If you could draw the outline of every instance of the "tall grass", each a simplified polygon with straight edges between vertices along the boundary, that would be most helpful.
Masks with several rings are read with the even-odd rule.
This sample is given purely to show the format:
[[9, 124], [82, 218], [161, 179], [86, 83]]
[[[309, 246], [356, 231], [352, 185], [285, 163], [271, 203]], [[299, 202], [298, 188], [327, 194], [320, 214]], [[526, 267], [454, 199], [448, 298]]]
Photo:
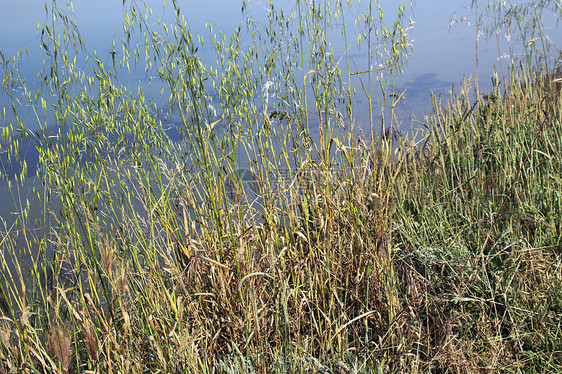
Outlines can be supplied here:
[[[436, 97], [420, 143], [398, 136], [393, 149], [383, 130], [393, 131], [393, 84], [408, 49], [405, 6], [389, 26], [373, 2], [362, 16], [362, 41], [368, 40], [368, 68], [342, 72], [340, 61], [349, 61], [348, 28], [343, 28], [345, 50], [339, 57], [330, 44], [348, 5], [298, 1], [291, 15], [269, 2], [266, 32], [252, 19], [252, 3], [242, 3], [246, 21], [229, 36], [209, 30], [205, 36], [192, 35], [178, 2], [171, 2], [172, 23], [152, 22], [150, 10], [133, 1], [124, 8], [122, 40], [113, 43], [109, 55], [102, 58], [84, 46], [65, 6], [53, 1], [41, 36], [45, 59], [38, 93], [31, 92], [13, 60], [4, 59], [5, 84], [22, 84], [38, 120], [52, 114], [56, 127], [41, 123], [41, 131], [31, 132], [20, 116], [15, 130], [1, 134], [18, 144], [17, 131], [35, 144], [40, 156], [36, 175], [43, 185], [34, 198], [16, 195], [26, 172], [12, 181], [18, 217], [2, 240], [0, 370], [7, 372], [392, 372], [531, 370], [545, 372], [560, 370], [560, 208], [560, 86], [553, 70], [539, 65], [511, 65], [507, 91], [497, 85], [486, 105], [477, 105], [467, 84], [444, 104]], [[371, 122], [367, 141], [355, 131], [349, 79], [360, 78], [374, 119], [380, 109], [381, 125]], [[146, 96], [146, 82], [130, 88], [119, 82], [136, 66], [160, 81], [164, 101]], [[197, 53], [204, 45], [216, 51], [217, 64], [206, 65]], [[35, 221], [28, 214], [31, 204], [42, 204], [43, 215]], [[371, 87], [371, 75], [379, 82], [380, 96]], [[178, 133], [179, 140], [170, 139], [170, 131]]]

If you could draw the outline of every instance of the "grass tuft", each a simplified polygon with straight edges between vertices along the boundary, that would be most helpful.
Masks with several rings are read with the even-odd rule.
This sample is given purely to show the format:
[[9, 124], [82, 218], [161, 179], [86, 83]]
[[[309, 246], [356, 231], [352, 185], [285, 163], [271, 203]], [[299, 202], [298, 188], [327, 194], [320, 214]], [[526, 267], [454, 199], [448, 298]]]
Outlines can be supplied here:
[[[72, 20], [55, 1], [51, 10], [61, 27], [46, 27], [42, 42], [46, 57], [41, 90], [31, 107], [38, 113], [51, 101], [56, 127], [33, 132], [20, 123], [19, 132], [33, 138], [39, 157], [37, 176], [43, 187], [24, 203], [18, 193], [26, 170], [13, 182], [17, 219], [1, 241], [0, 288], [0, 371], [53, 373], [172, 372], [196, 373], [545, 372], [561, 371], [562, 194], [560, 70], [541, 64], [512, 64], [501, 87], [494, 72], [494, 91], [477, 98], [467, 81], [446, 100], [436, 96], [424, 123], [426, 130], [414, 136], [397, 132], [393, 106], [386, 95], [409, 47], [405, 30], [405, 7], [400, 6], [391, 29], [375, 17], [375, 2], [363, 14], [364, 39], [369, 40], [369, 64], [383, 57], [381, 70], [348, 72], [347, 76], [369, 74], [365, 88], [371, 112], [378, 104], [370, 80], [379, 82], [381, 124], [371, 123], [366, 141], [355, 130], [349, 83], [344, 83], [328, 38], [338, 27], [334, 13], [344, 7], [297, 2], [294, 24], [271, 4], [266, 34], [248, 17], [245, 31], [253, 42], [244, 45], [241, 27], [230, 38], [218, 33], [211, 43], [221, 66], [206, 66], [197, 55], [199, 45], [174, 1], [173, 27], [152, 25], [146, 11], [133, 2], [123, 18], [123, 53], [114, 52], [106, 62], [96, 58], [79, 72], [63, 50], [90, 58]], [[118, 81], [119, 74], [129, 74], [133, 62], [158, 77], [166, 109], [145, 97], [141, 83], [133, 92]], [[41, 207], [39, 217], [30, 216], [31, 205]], [[213, 103], [211, 85], [221, 100]], [[15, 65], [6, 77], [18, 77]], [[75, 93], [66, 89], [68, 82], [77, 86]], [[62, 47], [55, 31], [66, 37]]]

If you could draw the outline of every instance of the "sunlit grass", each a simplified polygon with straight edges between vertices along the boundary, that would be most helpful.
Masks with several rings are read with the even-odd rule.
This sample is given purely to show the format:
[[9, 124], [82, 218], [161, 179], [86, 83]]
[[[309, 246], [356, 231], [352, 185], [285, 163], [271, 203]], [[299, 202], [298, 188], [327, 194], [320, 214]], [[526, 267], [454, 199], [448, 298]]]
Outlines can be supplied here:
[[[392, 84], [408, 49], [403, 6], [388, 29], [374, 2], [364, 11], [365, 40], [378, 39], [377, 49], [368, 51], [368, 66], [381, 63], [385, 78], [376, 71], [358, 72], [371, 109], [383, 122], [371, 124], [366, 135], [355, 129], [349, 81], [353, 73], [344, 71], [329, 42], [337, 13], [341, 18], [347, 4], [320, 5], [298, 2], [292, 16], [270, 5], [268, 34], [253, 22], [246, 3], [247, 23], [229, 37], [209, 31], [218, 62], [207, 66], [196, 54], [203, 41], [191, 33], [177, 5], [172, 3], [175, 24], [151, 26], [149, 11], [133, 1], [123, 17], [123, 38], [104, 61], [82, 45], [73, 22], [56, 2], [49, 10], [59, 21], [44, 28], [42, 43], [46, 58], [37, 100], [18, 73], [16, 61], [6, 61], [5, 85], [22, 84], [42, 126], [40, 132], [29, 131], [23, 121], [15, 125], [39, 150], [37, 176], [43, 187], [30, 197], [17, 193], [26, 170], [11, 182], [17, 217], [1, 240], [0, 370], [8, 372], [346, 372], [441, 372], [519, 371], [554, 372], [560, 369], [562, 198], [560, 153], [562, 145], [559, 73], [539, 63], [511, 65], [506, 83], [484, 97], [473, 98], [469, 81], [445, 101], [435, 97], [422, 134], [401, 135], [393, 130]], [[146, 96], [142, 87], [124, 87], [118, 79], [136, 65], [159, 78], [166, 107]], [[43, 215], [31, 218], [28, 204], [41, 204]], [[47, 127], [41, 120], [52, 112], [57, 125]], [[17, 130], [3, 132], [3, 139], [17, 139]], [[79, 70], [73, 56], [91, 61]], [[169, 139], [170, 122], [181, 140]]]

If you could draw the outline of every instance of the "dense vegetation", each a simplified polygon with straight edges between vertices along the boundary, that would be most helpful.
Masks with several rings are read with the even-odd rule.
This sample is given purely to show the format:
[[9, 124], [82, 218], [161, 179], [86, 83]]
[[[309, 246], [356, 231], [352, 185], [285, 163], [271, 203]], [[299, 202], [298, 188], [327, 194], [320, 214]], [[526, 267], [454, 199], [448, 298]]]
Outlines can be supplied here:
[[[420, 134], [403, 134], [394, 128], [394, 107], [401, 97], [392, 84], [409, 49], [405, 6], [397, 7], [397, 16], [389, 26], [373, 2], [364, 9], [362, 40], [367, 40], [369, 66], [381, 65], [373, 72], [351, 69], [348, 55], [336, 59], [328, 40], [347, 4], [298, 3], [292, 16], [270, 6], [268, 32], [261, 30], [244, 4], [247, 23], [230, 37], [209, 33], [218, 65], [206, 65], [197, 55], [203, 37], [192, 36], [177, 3], [173, 3], [174, 23], [153, 25], [149, 10], [134, 1], [125, 8], [120, 53], [115, 44], [105, 60], [87, 49], [65, 7], [53, 1], [40, 36], [45, 57], [39, 88], [32, 88], [19, 73], [19, 58], [2, 55], [3, 87], [15, 103], [29, 101], [40, 130], [32, 131], [14, 105], [15, 123], [4, 127], [2, 135], [11, 164], [25, 142], [31, 142], [39, 155], [33, 197], [18, 193], [30, 180], [25, 159], [21, 171], [8, 177], [16, 210], [15, 223], [2, 227], [1, 268], [0, 372], [125, 373], [133, 372], [318, 373], [417, 372], [553, 372], [562, 371], [562, 125], [561, 77], [558, 56], [546, 55], [546, 37], [535, 23], [518, 24], [527, 57], [493, 73], [494, 91], [481, 96], [477, 83], [466, 82], [446, 99], [435, 97]], [[350, 79], [358, 75], [371, 112], [382, 121], [361, 130], [355, 128]], [[160, 79], [163, 101], [145, 96], [146, 82], [131, 88], [119, 82], [135, 65]], [[501, 21], [520, 20], [528, 9], [497, 9]], [[560, 8], [545, 1], [540, 11]], [[41, 215], [30, 215], [39, 206]]]

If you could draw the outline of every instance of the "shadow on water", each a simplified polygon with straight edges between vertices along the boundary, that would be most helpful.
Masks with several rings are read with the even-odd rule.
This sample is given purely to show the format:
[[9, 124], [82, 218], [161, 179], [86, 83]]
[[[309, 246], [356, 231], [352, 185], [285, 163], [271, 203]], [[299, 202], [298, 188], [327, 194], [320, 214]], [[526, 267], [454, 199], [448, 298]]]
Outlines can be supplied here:
[[17, 175], [21, 174], [23, 167], [23, 161], [27, 166], [27, 175], [35, 175], [37, 169], [37, 165], [39, 161], [39, 154], [37, 150], [36, 143], [29, 137], [22, 137], [20, 140], [20, 151], [15, 155], [8, 155], [7, 147], [9, 146], [6, 141], [2, 141], [2, 150], [0, 153], [0, 172], [3, 179], [12, 179]]

